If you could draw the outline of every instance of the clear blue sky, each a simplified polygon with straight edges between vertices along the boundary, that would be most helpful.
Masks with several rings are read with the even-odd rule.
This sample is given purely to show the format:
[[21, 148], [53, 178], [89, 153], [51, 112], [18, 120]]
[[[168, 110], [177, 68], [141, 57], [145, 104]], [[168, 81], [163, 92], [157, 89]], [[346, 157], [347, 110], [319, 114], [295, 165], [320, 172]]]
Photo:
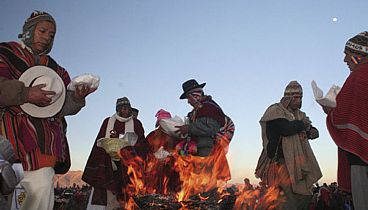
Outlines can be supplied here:
[[324, 175], [321, 182], [336, 181], [337, 160], [336, 147], [326, 130], [324, 114], [318, 104], [314, 101], [310, 83], [314, 79], [325, 92], [334, 83], [341, 86], [348, 75], [348, 68], [343, 62], [343, 51], [346, 40], [360, 32], [367, 30], [368, 0], [347, 1], [343, 0], [311, 0], [305, 1], [285, 0], [229, 1], [207, 0], [141, 0], [81, 1], [67, 0], [59, 1], [37, 0], [1, 0], [0, 5], [0, 41], [16, 40], [25, 20], [33, 10], [44, 10], [53, 15], [57, 23], [57, 31], [51, 56], [61, 65], [67, 69], [72, 77], [85, 73], [92, 73], [101, 76], [101, 83], [97, 92], [87, 98], [87, 105], [78, 115], [68, 117], [68, 138], [71, 150], [73, 170], [83, 170], [86, 161], [100, 126], [104, 118], [113, 114], [115, 110], [115, 102], [118, 97], [127, 96], [131, 101], [132, 105], [140, 110], [139, 118], [142, 122], [147, 133], [154, 129], [155, 113], [162, 108], [182, 117], [192, 108], [184, 101], [178, 99], [182, 92], [181, 85], [185, 81], [194, 77], [199, 82], [206, 82], [205, 93], [212, 95], [236, 124], [236, 132], [230, 147], [228, 157], [232, 172], [233, 182], [240, 182], [245, 177], [249, 177], [255, 183], [254, 171], [261, 148], [260, 127], [258, 121], [267, 107], [282, 97], [284, 88], [290, 80], [298, 80], [304, 88], [303, 109], [310, 117], [314, 124], [320, 131], [320, 138], [311, 143]]

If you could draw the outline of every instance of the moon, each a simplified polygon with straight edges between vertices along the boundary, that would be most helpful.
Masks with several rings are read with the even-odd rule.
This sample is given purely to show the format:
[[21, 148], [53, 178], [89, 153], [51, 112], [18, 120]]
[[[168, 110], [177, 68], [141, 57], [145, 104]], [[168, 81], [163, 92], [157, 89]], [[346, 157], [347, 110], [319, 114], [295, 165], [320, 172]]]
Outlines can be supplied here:
[[337, 17], [333, 17], [332, 20], [333, 22], [337, 22], [338, 21]]

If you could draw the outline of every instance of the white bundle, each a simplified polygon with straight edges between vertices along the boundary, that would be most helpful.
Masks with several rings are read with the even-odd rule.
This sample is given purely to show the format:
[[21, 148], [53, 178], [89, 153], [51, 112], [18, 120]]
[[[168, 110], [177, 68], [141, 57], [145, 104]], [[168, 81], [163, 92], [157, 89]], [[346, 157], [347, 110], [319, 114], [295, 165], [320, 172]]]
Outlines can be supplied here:
[[67, 87], [68, 90], [75, 91], [76, 87], [82, 85], [87, 85], [91, 88], [98, 88], [100, 82], [100, 78], [99, 76], [87, 73], [85, 74], [84, 74], [74, 77]]
[[175, 132], [179, 129], [175, 127], [177, 126], [181, 126], [185, 124], [183, 120], [178, 116], [177, 115], [173, 118], [165, 119], [161, 119], [159, 122], [159, 123], [161, 127], [165, 132], [171, 136], [178, 137], [179, 137], [179, 134]]
[[329, 90], [325, 96], [323, 96], [323, 91], [319, 88], [314, 80], [311, 83], [315, 99], [320, 105], [328, 107], [336, 107], [336, 97], [338, 94], [341, 88], [340, 87], [336, 85], [332, 85], [332, 86]]

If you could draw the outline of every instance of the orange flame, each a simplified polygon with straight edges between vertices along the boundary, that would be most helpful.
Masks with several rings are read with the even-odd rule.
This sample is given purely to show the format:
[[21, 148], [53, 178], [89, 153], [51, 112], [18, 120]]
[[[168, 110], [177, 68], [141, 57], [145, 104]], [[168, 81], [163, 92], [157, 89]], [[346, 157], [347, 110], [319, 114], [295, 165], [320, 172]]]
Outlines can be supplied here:
[[192, 156], [193, 155], [183, 156], [176, 156], [176, 161], [175, 166], [179, 172], [180, 176], [180, 180], [183, 182], [181, 191], [177, 195], [178, 201], [182, 201], [188, 199], [190, 195], [198, 194], [199, 193], [208, 191], [215, 188], [222, 188], [230, 178], [230, 174], [225, 152], [222, 147], [218, 146], [214, 148], [213, 152], [210, 156], [206, 157]]
[[252, 189], [245, 189], [243, 184], [243, 186], [239, 188], [239, 193], [236, 200], [234, 210], [250, 208], [251, 209], [275, 209], [279, 207], [285, 203], [286, 199], [282, 190], [280, 186], [287, 186], [291, 185], [289, 176], [285, 175], [285, 170], [286, 170], [285, 166], [273, 163], [268, 167], [273, 167], [272, 177], [268, 177], [266, 181], [271, 185], [268, 188], [262, 181], [260, 188], [254, 190]]

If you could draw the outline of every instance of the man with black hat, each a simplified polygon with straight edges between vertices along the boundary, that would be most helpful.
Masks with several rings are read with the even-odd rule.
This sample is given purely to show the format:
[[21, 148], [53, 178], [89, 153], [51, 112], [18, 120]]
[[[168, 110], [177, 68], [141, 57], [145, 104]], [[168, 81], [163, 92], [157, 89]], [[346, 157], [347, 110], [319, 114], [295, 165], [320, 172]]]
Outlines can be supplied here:
[[127, 165], [123, 165], [120, 159], [119, 151], [113, 151], [108, 154], [105, 148], [98, 146], [100, 139], [120, 139], [124, 138], [124, 134], [130, 133], [134, 133], [137, 137], [136, 143], [122, 148], [120, 152], [129, 152], [134, 156], [138, 156], [144, 161], [149, 151], [149, 146], [144, 134], [144, 130], [141, 122], [132, 116], [131, 104], [127, 97], [117, 99], [116, 105], [116, 113], [110, 117], [105, 118], [102, 124], [84, 170], [82, 180], [91, 185], [93, 188], [89, 201], [87, 209], [109, 209], [120, 207], [120, 205], [117, 199], [122, 195], [124, 187], [129, 183], [129, 178], [127, 174]]
[[336, 98], [336, 107], [322, 107], [327, 115], [327, 127], [332, 138], [338, 147], [338, 181], [339, 185], [343, 190], [352, 192], [354, 207], [356, 209], [368, 209], [368, 137], [368, 113], [367, 109], [368, 105], [368, 32], [365, 31], [348, 40], [345, 46], [345, 56], [344, 61], [348, 66], [350, 73], [339, 93]]
[[[12, 144], [17, 157], [21, 162], [25, 171], [24, 178], [20, 183], [26, 191], [26, 197], [22, 204], [21, 209], [37, 209], [41, 210], [52, 209], [54, 201], [53, 188], [53, 177], [60, 162], [66, 163], [62, 170], [64, 174], [70, 167], [69, 151], [67, 146], [65, 133], [66, 125], [64, 116], [75, 114], [85, 105], [85, 97], [96, 90], [83, 85], [75, 91], [64, 91], [70, 80], [69, 73], [47, 54], [51, 51], [56, 31], [56, 23], [52, 16], [46, 12], [34, 11], [24, 23], [23, 31], [20, 35], [20, 42], [8, 42], [0, 43], [0, 105], [3, 109], [0, 109], [0, 128], [4, 128], [0, 133], [8, 139]], [[32, 76], [28, 69], [40, 69], [45, 74], [43, 78], [57, 85], [60, 95], [44, 83], [32, 86], [32, 82], [27, 86], [22, 79], [26, 73], [29, 80]], [[34, 115], [22, 108], [33, 106]], [[34, 78], [30, 81], [35, 81], [39, 78]], [[47, 108], [52, 107], [52, 111]], [[49, 110], [44, 112], [39, 110]]]
[[[197, 148], [197, 153], [193, 154], [194, 155], [204, 157], [210, 156], [216, 150], [220, 148], [219, 152], [221, 152], [221, 158], [223, 158], [224, 169], [218, 178], [226, 181], [230, 179], [230, 172], [225, 155], [229, 144], [233, 136], [234, 129], [234, 125], [230, 118], [226, 116], [220, 106], [213, 100], [211, 96], [204, 94], [203, 87], [207, 84], [205, 83], [199, 84], [195, 79], [191, 79], [183, 83], [182, 87], [184, 91], [180, 97], [180, 99], [187, 99], [188, 103], [193, 107], [192, 111], [188, 113], [189, 124], [181, 126], [177, 126], [178, 130], [177, 132], [184, 136], [188, 136], [191, 140], [187, 142], [196, 142]], [[184, 148], [189, 148], [188, 146], [184, 146]]]
[[269, 186], [279, 187], [285, 193], [286, 201], [281, 209], [294, 210], [305, 210], [309, 209], [309, 204], [312, 197], [312, 185], [322, 177], [320, 168], [309, 143], [309, 139], [313, 139], [318, 138], [319, 134], [317, 129], [311, 125], [311, 122], [304, 112], [300, 110], [302, 103], [302, 99], [303, 91], [301, 85], [296, 81], [292, 81], [285, 87], [284, 95], [279, 103], [275, 103], [268, 107], [260, 121], [262, 132], [262, 140], [263, 149], [258, 161], [255, 173], [257, 178], [261, 178], [262, 181]]

